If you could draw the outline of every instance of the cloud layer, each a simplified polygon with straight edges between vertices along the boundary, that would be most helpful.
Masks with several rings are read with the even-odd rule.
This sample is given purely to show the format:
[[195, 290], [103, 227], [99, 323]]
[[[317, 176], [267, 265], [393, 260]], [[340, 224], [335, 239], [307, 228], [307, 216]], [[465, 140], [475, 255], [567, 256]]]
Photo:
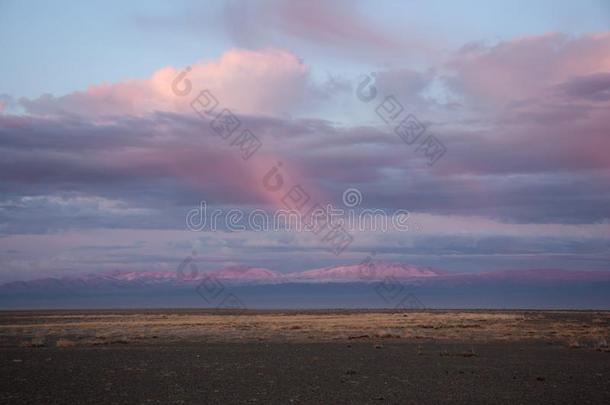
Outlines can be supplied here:
[[[300, 265], [321, 265], [324, 260], [305, 257], [322, 249], [311, 235], [254, 232], [193, 234], [184, 229], [184, 214], [204, 200], [219, 207], [276, 208], [280, 198], [264, 189], [261, 178], [280, 162], [287, 184], [301, 184], [314, 197], [340, 205], [343, 189], [356, 186], [364, 195], [361, 208], [406, 209], [421, 226], [419, 233], [360, 234], [353, 245], [352, 258], [376, 250], [391, 256], [463, 270], [480, 258], [474, 268], [567, 263], [583, 269], [607, 268], [610, 252], [607, 232], [610, 221], [610, 120], [610, 33], [600, 33], [572, 37], [555, 33], [500, 42], [494, 45], [467, 44], [438, 66], [378, 68], [374, 76], [378, 98], [367, 104], [351, 93], [361, 81], [347, 74], [330, 84], [312, 76], [312, 68], [291, 51], [281, 49], [230, 49], [217, 59], [192, 63], [187, 78], [193, 86], [188, 96], [178, 95], [172, 85], [185, 67], [163, 67], [147, 78], [98, 85], [63, 96], [48, 95], [18, 101], [25, 114], [15, 115], [0, 107], [0, 248], [7, 279], [22, 273], [32, 275], [44, 268], [60, 271], [153, 267], [167, 269], [182, 255], [199, 248], [211, 262], [232, 263], [243, 254], [251, 255], [250, 263], [265, 266], [304, 260]], [[310, 17], [292, 25], [284, 25], [301, 14], [298, 7], [286, 4], [275, 11], [284, 16], [274, 27], [317, 42], [330, 39], [374, 46], [400, 47], [382, 35], [373, 33], [354, 16], [339, 30], [327, 20], [315, 18], [317, 2]], [[448, 148], [445, 156], [432, 168], [416, 148], [408, 145], [377, 114], [381, 102], [392, 94]], [[202, 89], [209, 89], [222, 107], [231, 109], [262, 144], [258, 154], [247, 160], [226, 140], [216, 134], [210, 124], [214, 117], [199, 116], [190, 103]], [[326, 111], [318, 104], [322, 99], [337, 101], [343, 112]]]

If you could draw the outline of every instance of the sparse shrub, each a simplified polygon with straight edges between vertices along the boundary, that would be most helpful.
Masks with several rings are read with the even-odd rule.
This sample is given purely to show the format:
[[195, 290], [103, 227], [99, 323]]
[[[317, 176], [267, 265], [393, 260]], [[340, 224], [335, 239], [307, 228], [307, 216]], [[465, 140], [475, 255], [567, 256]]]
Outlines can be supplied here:
[[576, 340], [571, 340], [569, 343], [568, 347], [574, 349], [580, 348], [582, 347], [580, 343]]
[[385, 331], [381, 331], [375, 335], [375, 337], [382, 338], [398, 338], [402, 337], [398, 334], [390, 332], [391, 331], [383, 330]]
[[72, 347], [76, 345], [76, 342], [73, 341], [65, 338], [59, 338], [56, 343], [56, 347], [61, 348], [63, 348]]
[[44, 347], [45, 345], [45, 341], [44, 337], [36, 336], [38, 337], [34, 337], [29, 341], [23, 342], [19, 345], [22, 347]]
[[354, 339], [366, 339], [370, 337], [369, 335], [360, 335], [356, 336], [350, 336], [347, 338], [351, 340]]
[[98, 338], [94, 338], [94, 339], [90, 341], [90, 344], [94, 346], [98, 346], [107, 344], [107, 341], [103, 339]]
[[474, 357], [479, 356], [472, 350], [469, 352], [463, 352], [459, 354], [463, 357]]
[[450, 352], [446, 349], [442, 349], [438, 354], [442, 357], [446, 356], [465, 357], [477, 357], [478, 355], [474, 350], [472, 347], [470, 351], [458, 352]]

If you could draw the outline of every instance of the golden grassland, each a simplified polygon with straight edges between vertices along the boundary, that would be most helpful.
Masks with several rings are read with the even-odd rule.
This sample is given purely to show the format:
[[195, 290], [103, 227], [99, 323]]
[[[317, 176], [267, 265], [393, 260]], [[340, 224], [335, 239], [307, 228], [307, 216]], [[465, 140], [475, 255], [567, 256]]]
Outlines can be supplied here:
[[164, 311], [44, 312], [0, 312], [0, 346], [20, 345], [26, 347], [56, 346], [61, 347], [157, 342], [218, 342], [285, 341], [289, 342], [382, 339], [402, 341], [477, 342], [511, 342], [538, 341], [557, 342], [573, 348], [588, 347], [607, 352], [607, 342], [610, 336], [610, 311], [449, 311], [437, 310], [392, 312], [388, 311], [282, 311], [248, 311], [237, 313], [218, 311], [192, 311], [168, 310]]

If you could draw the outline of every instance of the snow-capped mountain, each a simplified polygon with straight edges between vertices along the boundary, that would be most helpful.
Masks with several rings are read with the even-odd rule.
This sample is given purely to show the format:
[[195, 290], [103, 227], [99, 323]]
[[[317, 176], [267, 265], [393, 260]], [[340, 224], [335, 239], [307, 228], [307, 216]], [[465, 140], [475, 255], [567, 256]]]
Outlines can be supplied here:
[[208, 271], [200, 271], [187, 260], [175, 271], [164, 272], [156, 271], [146, 272], [118, 271], [80, 276], [17, 281], [0, 285], [0, 308], [61, 308], [199, 306], [214, 307], [221, 304], [214, 301], [232, 294], [247, 302], [246, 307], [310, 308], [315, 307], [394, 307], [392, 302], [380, 300], [383, 295], [415, 291], [429, 306], [509, 308], [521, 307], [532, 308], [544, 306], [551, 308], [610, 308], [610, 271], [574, 271], [553, 269], [496, 271], [472, 273], [454, 273], [436, 269], [382, 261], [312, 269], [298, 272], [280, 272], [260, 267], [234, 266]]
[[398, 279], [408, 279], [415, 278], [436, 277], [447, 274], [446, 272], [429, 268], [418, 267], [406, 264], [381, 261], [373, 261], [366, 263], [328, 267], [308, 270], [301, 272], [287, 274], [286, 278], [296, 281], [323, 282], [351, 282], [383, 280], [388, 277], [392, 277]]
[[489, 280], [532, 281], [585, 280], [610, 280], [610, 271], [577, 271], [550, 269], [505, 270], [501, 271], [470, 273], [453, 273], [437, 269], [383, 261], [373, 261], [368, 263], [333, 266], [296, 272], [283, 273], [262, 267], [233, 266], [207, 271], [200, 271], [189, 267], [187, 263], [176, 271], [120, 271], [59, 278], [45, 278], [26, 281], [16, 281], [0, 285], [0, 291], [36, 289], [52, 289], [60, 286], [81, 287], [91, 287], [133, 285], [191, 284], [211, 277], [227, 283], [245, 283], [268, 284], [303, 282], [309, 283], [350, 282], [376, 282], [388, 279], [428, 281], [433, 282]]
[[222, 280], [240, 281], [273, 282], [279, 281], [283, 279], [282, 273], [265, 268], [241, 266], [232, 266], [200, 274], [199, 277], [208, 276], [215, 277]]

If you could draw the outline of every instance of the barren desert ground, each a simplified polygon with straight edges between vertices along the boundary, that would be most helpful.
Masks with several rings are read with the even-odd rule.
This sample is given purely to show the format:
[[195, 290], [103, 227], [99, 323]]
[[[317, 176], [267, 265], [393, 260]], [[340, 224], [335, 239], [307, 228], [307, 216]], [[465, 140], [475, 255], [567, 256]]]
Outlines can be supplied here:
[[440, 311], [258, 311], [168, 310], [114, 311], [88, 311], [0, 312], [0, 343], [2, 379], [0, 402], [8, 404], [116, 403], [169, 404], [215, 403], [610, 403], [610, 350], [607, 344], [610, 334], [610, 311]]

